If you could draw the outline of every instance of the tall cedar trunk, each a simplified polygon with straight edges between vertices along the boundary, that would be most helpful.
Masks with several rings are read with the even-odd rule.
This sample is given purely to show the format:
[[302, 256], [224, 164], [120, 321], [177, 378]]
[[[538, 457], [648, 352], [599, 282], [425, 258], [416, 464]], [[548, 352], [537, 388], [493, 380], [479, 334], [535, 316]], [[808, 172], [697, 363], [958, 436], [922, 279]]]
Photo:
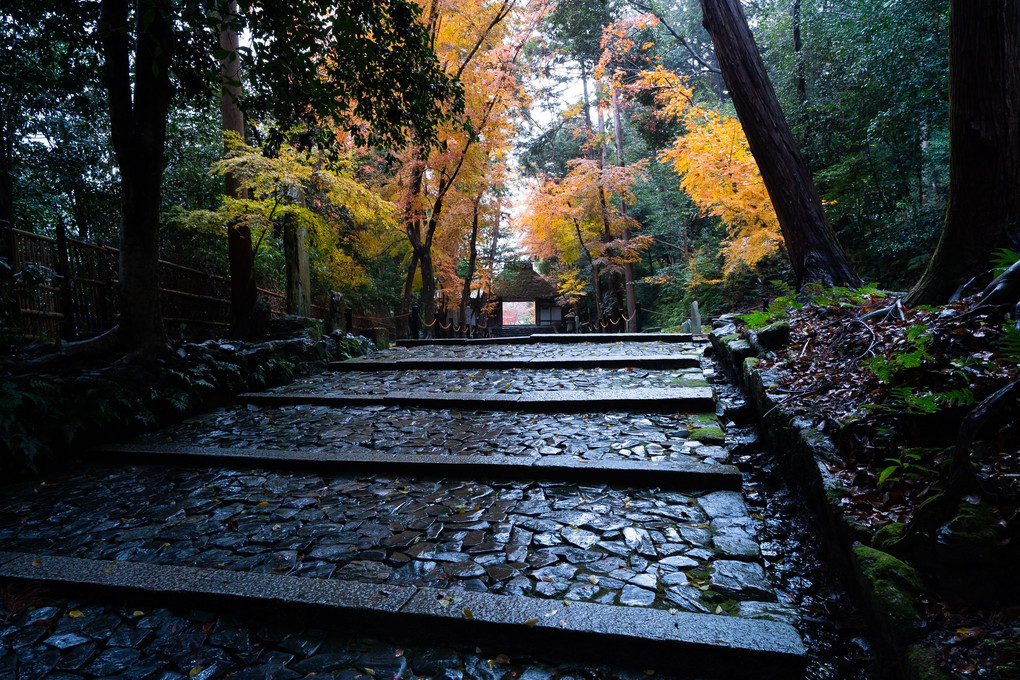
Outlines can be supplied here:
[[[231, 293], [231, 336], [235, 338], [248, 338], [252, 335], [257, 292], [254, 271], [254, 250], [251, 232], [249, 226], [229, 224], [227, 228], [227, 235]], [[220, 107], [223, 132], [232, 132], [244, 139], [244, 116], [239, 106], [241, 73], [238, 51], [238, 35], [233, 25], [236, 19], [237, 0], [228, 0], [223, 11], [220, 27], [220, 48], [229, 53], [220, 61], [221, 75], [221, 88]], [[225, 176], [225, 194], [233, 199], [243, 198], [245, 193], [231, 172]], [[229, 145], [225, 143], [224, 151], [229, 151]]]
[[860, 285], [860, 280], [849, 264], [827, 219], [807, 165], [796, 144], [769, 79], [741, 7], [740, 0], [701, 0], [705, 27], [712, 37], [720, 66], [740, 121], [777, 215], [798, 285], [811, 281], [818, 281], [825, 285]]
[[[170, 67], [175, 45], [170, 15], [171, 7], [167, 0], [155, 0], [142, 11], [135, 11], [133, 31], [128, 24], [127, 0], [103, 0], [101, 14], [105, 73], [111, 120], [111, 137], [120, 169], [123, 209], [120, 245], [120, 329], [123, 342], [146, 353], [166, 348], [166, 337], [161, 318], [158, 267], [158, 241], [165, 138], [168, 111], [173, 89], [170, 78]], [[130, 34], [135, 35], [134, 76], [132, 84], [130, 45]]]
[[[624, 265], [624, 280], [626, 299], [626, 314], [627, 318], [625, 330], [629, 333], [637, 332], [638, 321], [636, 311], [636, 297], [633, 262], [627, 261]], [[617, 95], [614, 91], [612, 100], [613, 106], [614, 132], [618, 163], [619, 167], [623, 168], [625, 164], [623, 153], [622, 132], [619, 102]], [[623, 222], [621, 238], [626, 242], [630, 239], [629, 229], [627, 225], [627, 203], [621, 196], [621, 211]]]
[[479, 224], [479, 205], [481, 198], [481, 194], [474, 200], [473, 210], [472, 229], [469, 244], [469, 253], [468, 266], [461, 295], [459, 313], [459, 322], [462, 327], [466, 325], [467, 321], [467, 308], [471, 290], [471, 284], [474, 274], [477, 256], [477, 240]]
[[305, 244], [307, 240], [307, 229], [305, 225], [289, 216], [284, 225], [284, 241], [286, 280], [286, 306], [288, 314], [298, 316], [310, 316], [311, 310], [309, 259]]
[[1001, 247], [1020, 248], [1020, 102], [1020, 4], [1015, 0], [952, 0], [950, 21], [950, 191], [946, 217], [939, 244], [924, 274], [904, 301], [909, 305], [945, 303], [968, 279], [986, 274], [990, 267], [989, 255]]

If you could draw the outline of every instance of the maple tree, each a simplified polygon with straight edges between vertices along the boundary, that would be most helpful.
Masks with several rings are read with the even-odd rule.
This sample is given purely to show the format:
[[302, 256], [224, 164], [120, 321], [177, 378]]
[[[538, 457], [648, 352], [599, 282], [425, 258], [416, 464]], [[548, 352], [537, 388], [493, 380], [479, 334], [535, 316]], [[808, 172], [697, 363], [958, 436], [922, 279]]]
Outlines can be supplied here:
[[[401, 312], [409, 314], [416, 276], [420, 274], [423, 322], [427, 325], [433, 324], [437, 269], [433, 257], [437, 234], [452, 203], [463, 200], [473, 203], [479, 191], [460, 190], [487, 173], [490, 164], [501, 163], [512, 136], [514, 112], [521, 106], [523, 94], [514, 70], [525, 45], [548, 8], [544, 0], [506, 0], [496, 3], [443, 2], [438, 0], [429, 4], [422, 18], [440, 63], [450, 78], [460, 82], [464, 92], [463, 110], [448, 109], [447, 123], [438, 132], [439, 144], [435, 147], [419, 144], [397, 155], [401, 164], [389, 189], [389, 195], [401, 208], [400, 222], [411, 248], [403, 290]], [[447, 268], [455, 259], [448, 247], [444, 247], [440, 265]], [[464, 221], [444, 220], [452, 229], [464, 229]], [[451, 238], [447, 236], [440, 239], [449, 245]]]

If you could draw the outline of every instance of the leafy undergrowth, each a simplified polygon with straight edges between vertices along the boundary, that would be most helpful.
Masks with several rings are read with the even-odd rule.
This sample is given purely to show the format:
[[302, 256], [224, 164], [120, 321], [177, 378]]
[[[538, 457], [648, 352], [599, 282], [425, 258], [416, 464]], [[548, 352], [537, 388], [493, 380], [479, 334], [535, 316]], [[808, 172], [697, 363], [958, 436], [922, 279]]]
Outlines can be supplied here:
[[[783, 408], [811, 421], [817, 429], [839, 443], [840, 459], [830, 462], [830, 469], [846, 489], [839, 509], [861, 529], [861, 535], [898, 536], [916, 520], [920, 505], [949, 491], [962, 466], [952, 461], [962, 421], [981, 402], [1020, 377], [1020, 334], [998, 309], [972, 310], [974, 298], [938, 308], [902, 309], [876, 291], [844, 291], [802, 306], [791, 297], [781, 298], [766, 311], [743, 317], [749, 326], [761, 327], [777, 318], [786, 318], [791, 325], [790, 344], [762, 358], [757, 367], [771, 371], [768, 392]], [[1020, 677], [1020, 609], [1001, 602], [977, 609], [958, 593], [947, 595], [945, 565], [936, 564], [938, 530], [930, 532], [926, 549], [906, 551], [910, 562], [928, 576], [929, 593], [915, 602], [923, 621], [925, 645], [934, 651], [934, 662], [953, 677]], [[963, 466], [972, 482], [960, 502], [991, 509], [998, 550], [1016, 539], [1020, 525], [1020, 411], [1015, 397], [980, 429]], [[976, 569], [981, 557], [975, 553], [972, 564]]]

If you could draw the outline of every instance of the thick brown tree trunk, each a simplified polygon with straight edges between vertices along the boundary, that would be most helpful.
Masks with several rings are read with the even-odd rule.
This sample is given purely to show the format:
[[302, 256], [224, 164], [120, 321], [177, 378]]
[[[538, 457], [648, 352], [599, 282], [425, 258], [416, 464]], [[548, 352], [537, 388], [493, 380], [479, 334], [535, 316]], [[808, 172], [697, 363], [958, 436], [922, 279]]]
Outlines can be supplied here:
[[797, 146], [780, 106], [741, 7], [740, 0], [701, 0], [705, 26], [713, 39], [716, 55], [740, 121], [775, 209], [798, 285], [816, 280], [825, 285], [860, 285], [860, 280], [849, 264], [827, 219], [807, 165]]
[[310, 316], [311, 310], [311, 300], [309, 259], [306, 247], [307, 231], [305, 225], [294, 219], [287, 219], [284, 226], [284, 241], [286, 280], [286, 301], [287, 313], [296, 316]]
[[[250, 227], [227, 224], [228, 251], [231, 293], [231, 336], [235, 338], [250, 338], [252, 333], [257, 293], [254, 271], [254, 249]], [[223, 132], [231, 132], [244, 139], [244, 115], [239, 106], [241, 75], [238, 51], [239, 45], [238, 35], [234, 26], [237, 10], [237, 0], [228, 0], [223, 11], [220, 27], [220, 48], [227, 53], [220, 61], [221, 77], [220, 107]], [[245, 193], [238, 180], [229, 172], [224, 178], [226, 195], [232, 198], [243, 198]], [[229, 144], [225, 142], [224, 151], [229, 151]]]
[[945, 303], [968, 280], [990, 273], [990, 253], [999, 248], [1020, 249], [1020, 81], [1020, 3], [1015, 0], [952, 0], [950, 21], [950, 193], [945, 222], [939, 244], [924, 274], [904, 301], [909, 305]]
[[[146, 353], [166, 349], [166, 337], [161, 317], [158, 268], [158, 239], [166, 125], [169, 106], [173, 91], [170, 76], [170, 66], [175, 46], [170, 4], [164, 0], [156, 0], [135, 13], [133, 28], [128, 24], [128, 6], [126, 0], [103, 0], [101, 13], [105, 74], [109, 100], [112, 140], [119, 166], [122, 185], [123, 216], [120, 244], [120, 328], [123, 342]], [[133, 79], [131, 75], [131, 35], [135, 45]]]

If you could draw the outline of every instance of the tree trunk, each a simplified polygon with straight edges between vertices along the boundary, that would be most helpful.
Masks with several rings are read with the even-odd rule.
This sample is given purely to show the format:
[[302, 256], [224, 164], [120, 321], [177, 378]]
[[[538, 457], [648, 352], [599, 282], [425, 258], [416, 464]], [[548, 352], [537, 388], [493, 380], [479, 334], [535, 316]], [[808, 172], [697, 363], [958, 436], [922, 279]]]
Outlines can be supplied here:
[[435, 285], [435, 277], [430, 248], [424, 246], [419, 253], [419, 260], [421, 271], [421, 278], [422, 282], [421, 293], [421, 303], [423, 315], [423, 320], [425, 324], [431, 324], [435, 319], [436, 304], [435, 299], [436, 286]]
[[474, 203], [473, 210], [472, 229], [469, 244], [469, 251], [468, 268], [465, 277], [461, 295], [459, 313], [459, 322], [462, 327], [467, 325], [467, 307], [470, 299], [471, 285], [475, 270], [477, 254], [477, 240], [479, 224], [479, 204], [482, 197], [480, 193], [476, 198]]
[[[627, 261], [624, 264], [624, 280], [626, 299], [626, 322], [625, 331], [629, 333], [638, 332], [638, 325], [633, 262]], [[616, 92], [613, 92], [613, 109], [614, 133], [619, 167], [623, 168], [625, 164], [623, 153], [622, 132], [619, 102]], [[621, 238], [625, 241], [629, 241], [630, 237], [627, 221], [627, 203], [621, 196], [621, 214], [623, 218], [623, 222]]]
[[310, 316], [311, 310], [311, 303], [309, 261], [306, 245], [307, 237], [307, 228], [297, 220], [288, 217], [284, 225], [284, 242], [286, 277], [286, 305], [288, 314], [298, 316]]
[[989, 273], [991, 253], [1000, 247], [1020, 248], [1020, 81], [1020, 4], [1013, 0], [952, 1], [950, 23], [950, 190], [946, 217], [939, 244], [924, 274], [904, 301], [909, 305], [945, 303], [969, 279]]
[[[158, 238], [167, 115], [173, 91], [170, 75], [170, 66], [175, 47], [170, 4], [165, 0], [155, 0], [143, 10], [135, 13], [133, 31], [128, 22], [127, 0], [103, 0], [101, 14], [106, 85], [108, 90], [112, 141], [120, 169], [123, 209], [120, 245], [120, 327], [123, 340], [128, 346], [148, 353], [166, 349], [166, 337], [161, 318], [158, 267]], [[131, 42], [135, 45], [133, 80], [131, 76]]]
[[[231, 337], [245, 339], [252, 335], [257, 292], [254, 271], [254, 250], [250, 227], [228, 224], [227, 229], [228, 251], [231, 292]], [[221, 82], [220, 108], [223, 131], [235, 133], [243, 140], [245, 135], [243, 113], [238, 105], [241, 92], [240, 81], [241, 77], [238, 50], [239, 45], [238, 36], [234, 26], [237, 10], [237, 0], [228, 0], [223, 11], [220, 27], [220, 48], [229, 53], [220, 60]], [[237, 199], [245, 197], [245, 192], [231, 172], [224, 176], [226, 196]], [[224, 152], [229, 151], [229, 144], [225, 141]]]
[[701, 0], [705, 26], [713, 39], [716, 54], [740, 121], [777, 215], [798, 285], [816, 280], [825, 285], [860, 285], [860, 280], [847, 261], [826, 216], [806, 163], [796, 144], [774, 91], [738, 0]]

